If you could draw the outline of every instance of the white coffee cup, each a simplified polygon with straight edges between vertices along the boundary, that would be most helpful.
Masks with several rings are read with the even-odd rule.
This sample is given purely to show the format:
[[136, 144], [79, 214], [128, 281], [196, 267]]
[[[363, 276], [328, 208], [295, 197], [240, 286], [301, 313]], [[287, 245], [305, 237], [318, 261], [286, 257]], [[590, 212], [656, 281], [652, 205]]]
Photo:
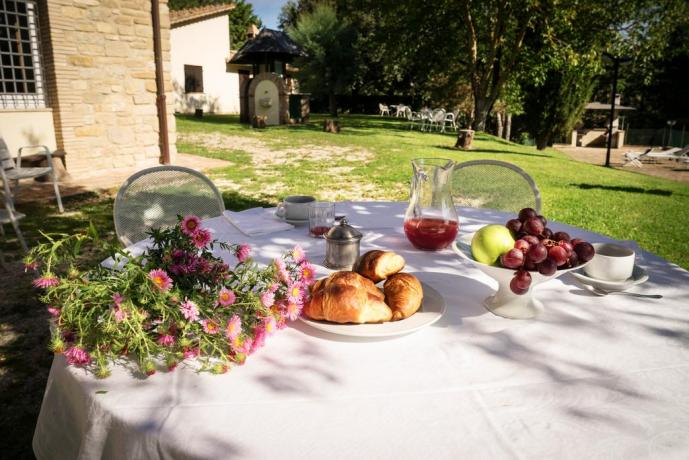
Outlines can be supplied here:
[[623, 281], [628, 279], [632, 276], [635, 260], [635, 252], [626, 247], [610, 243], [594, 243], [595, 254], [593, 258], [584, 268], [584, 272], [592, 278], [607, 281]]
[[308, 220], [309, 216], [309, 206], [316, 201], [315, 197], [309, 196], [294, 195], [285, 197], [282, 203], [279, 205], [276, 213], [278, 217], [290, 220]]

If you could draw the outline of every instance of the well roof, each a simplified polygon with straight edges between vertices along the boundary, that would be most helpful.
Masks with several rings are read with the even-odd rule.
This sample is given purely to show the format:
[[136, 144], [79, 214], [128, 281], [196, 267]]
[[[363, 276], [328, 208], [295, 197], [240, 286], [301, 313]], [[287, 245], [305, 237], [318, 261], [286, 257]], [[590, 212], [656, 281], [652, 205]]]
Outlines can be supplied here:
[[306, 53], [284, 32], [266, 28], [263, 28], [255, 38], [248, 40], [230, 60], [230, 64], [248, 64], [263, 63], [267, 57], [278, 59], [288, 62], [297, 57], [305, 57]]

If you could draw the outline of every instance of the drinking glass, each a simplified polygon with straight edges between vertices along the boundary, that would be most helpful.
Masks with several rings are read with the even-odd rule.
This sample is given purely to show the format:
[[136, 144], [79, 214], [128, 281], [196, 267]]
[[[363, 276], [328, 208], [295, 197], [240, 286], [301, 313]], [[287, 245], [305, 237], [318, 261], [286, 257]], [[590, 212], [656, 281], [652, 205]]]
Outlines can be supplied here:
[[309, 211], [309, 232], [312, 237], [323, 237], [334, 224], [335, 212], [335, 206], [333, 202], [315, 202], [310, 204]]

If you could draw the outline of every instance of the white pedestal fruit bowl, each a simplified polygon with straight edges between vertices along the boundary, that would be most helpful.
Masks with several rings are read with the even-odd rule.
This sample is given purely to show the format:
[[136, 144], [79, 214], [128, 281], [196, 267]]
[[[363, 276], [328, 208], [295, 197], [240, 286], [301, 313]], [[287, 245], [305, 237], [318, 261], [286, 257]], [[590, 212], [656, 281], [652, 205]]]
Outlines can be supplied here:
[[558, 269], [553, 275], [545, 276], [537, 271], [529, 271], [532, 281], [527, 292], [521, 295], [513, 293], [510, 288], [510, 282], [517, 270], [488, 265], [477, 261], [472, 257], [471, 243], [474, 233], [461, 235], [452, 245], [453, 250], [458, 254], [461, 259], [469, 261], [480, 270], [497, 281], [499, 285], [498, 291], [483, 300], [484, 307], [495, 315], [511, 319], [528, 319], [536, 317], [544, 307], [543, 303], [534, 297], [533, 292], [536, 286], [556, 278], [567, 272], [580, 269], [588, 263], [584, 263], [572, 268], [564, 269]]

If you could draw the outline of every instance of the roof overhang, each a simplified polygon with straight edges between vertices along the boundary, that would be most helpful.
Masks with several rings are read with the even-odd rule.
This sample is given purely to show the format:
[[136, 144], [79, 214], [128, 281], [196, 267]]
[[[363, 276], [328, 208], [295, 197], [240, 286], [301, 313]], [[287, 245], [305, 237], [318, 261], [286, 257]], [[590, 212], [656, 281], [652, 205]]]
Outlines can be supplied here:
[[199, 22], [221, 16], [227, 16], [236, 6], [231, 3], [230, 4], [214, 5], [210, 5], [180, 10], [170, 11], [170, 18], [171, 28], [175, 28], [194, 23]]

